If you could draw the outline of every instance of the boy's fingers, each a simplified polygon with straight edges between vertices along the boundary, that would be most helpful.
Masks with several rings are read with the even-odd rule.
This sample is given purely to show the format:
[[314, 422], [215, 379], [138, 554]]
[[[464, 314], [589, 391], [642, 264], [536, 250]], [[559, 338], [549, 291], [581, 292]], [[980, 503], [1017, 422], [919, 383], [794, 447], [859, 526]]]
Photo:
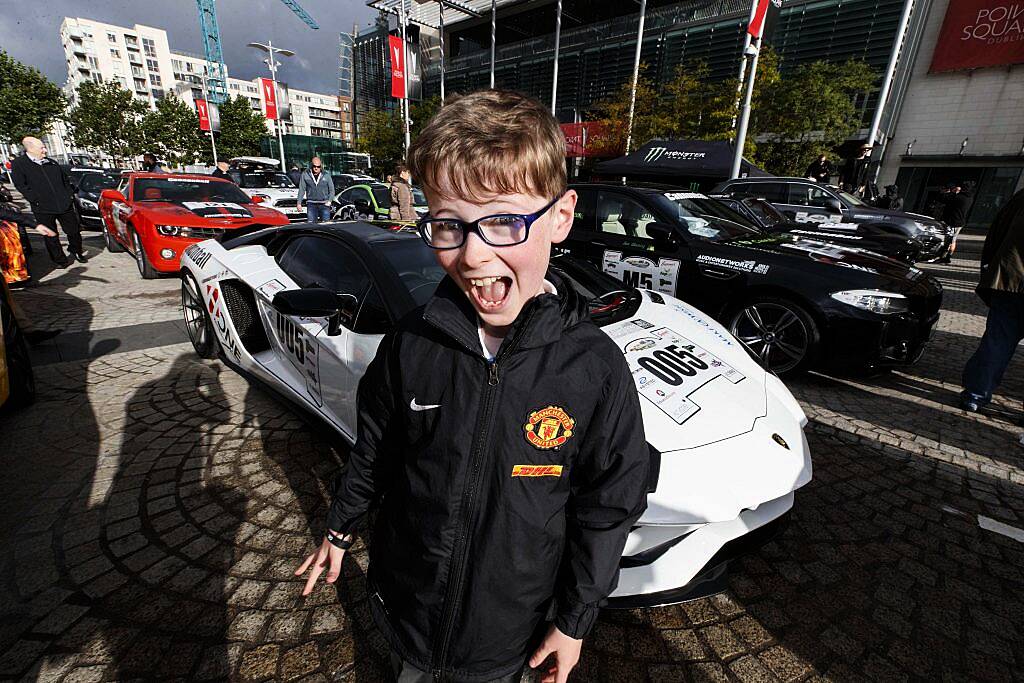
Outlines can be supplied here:
[[306, 559], [295, 572], [295, 576], [299, 576], [303, 574], [309, 567], [315, 559], [317, 555], [317, 552], [313, 552], [315, 553], [310, 554]]
[[303, 596], [309, 595], [315, 585], [316, 581], [323, 572], [325, 562], [321, 559], [319, 551], [312, 566], [309, 577], [306, 583], [302, 593]]
[[553, 650], [546, 639], [530, 658], [529, 664], [531, 668], [537, 668]]
[[338, 550], [331, 550], [328, 555], [329, 561], [329, 568], [326, 579], [328, 583], [333, 583], [339, 578], [344, 551]]
[[567, 665], [563, 662], [559, 661], [556, 666], [557, 666], [555, 673], [555, 683], [566, 683], [569, 675], [573, 667]]

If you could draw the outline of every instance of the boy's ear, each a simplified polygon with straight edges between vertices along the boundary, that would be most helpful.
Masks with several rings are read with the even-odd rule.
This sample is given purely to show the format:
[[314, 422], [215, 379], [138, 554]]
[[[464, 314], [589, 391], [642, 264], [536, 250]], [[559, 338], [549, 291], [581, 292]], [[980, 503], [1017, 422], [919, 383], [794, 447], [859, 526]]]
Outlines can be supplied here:
[[572, 227], [574, 219], [574, 211], [578, 198], [578, 196], [575, 190], [569, 189], [550, 210], [554, 216], [554, 222], [551, 234], [551, 244], [560, 243], [566, 239]]

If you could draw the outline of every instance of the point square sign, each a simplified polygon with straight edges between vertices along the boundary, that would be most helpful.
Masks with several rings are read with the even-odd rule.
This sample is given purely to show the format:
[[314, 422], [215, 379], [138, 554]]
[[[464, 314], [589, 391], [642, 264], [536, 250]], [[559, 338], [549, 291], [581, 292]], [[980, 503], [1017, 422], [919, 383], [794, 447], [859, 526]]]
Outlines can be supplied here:
[[950, 0], [929, 69], [931, 73], [1024, 63], [1024, 0]]

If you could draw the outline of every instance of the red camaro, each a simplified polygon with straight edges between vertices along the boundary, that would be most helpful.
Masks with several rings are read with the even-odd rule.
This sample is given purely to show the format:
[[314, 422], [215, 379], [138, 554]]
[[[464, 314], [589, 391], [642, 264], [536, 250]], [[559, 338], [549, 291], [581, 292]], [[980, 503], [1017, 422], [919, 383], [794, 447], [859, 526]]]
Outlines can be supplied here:
[[289, 220], [284, 214], [274, 209], [258, 206], [259, 199], [251, 198], [230, 181], [203, 175], [154, 173], [126, 173], [117, 189], [103, 190], [98, 206], [103, 220], [107, 249], [112, 252], [130, 251], [134, 255], [141, 275], [146, 279], [156, 278], [160, 273], [178, 273], [181, 253], [192, 243], [222, 236], [226, 231], [288, 224]]

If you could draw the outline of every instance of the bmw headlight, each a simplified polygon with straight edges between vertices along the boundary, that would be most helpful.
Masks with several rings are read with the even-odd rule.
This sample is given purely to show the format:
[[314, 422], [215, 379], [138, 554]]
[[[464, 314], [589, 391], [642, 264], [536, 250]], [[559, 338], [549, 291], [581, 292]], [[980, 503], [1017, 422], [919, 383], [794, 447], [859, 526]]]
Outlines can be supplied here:
[[946, 234], [945, 228], [940, 224], [932, 224], [915, 221], [915, 226], [922, 231], [933, 235], [942, 236]]
[[98, 211], [98, 206], [96, 202], [86, 199], [80, 197], [79, 202], [81, 208], [96, 211]]
[[159, 225], [155, 228], [160, 235], [170, 237], [188, 237], [191, 235], [191, 231], [188, 227], [176, 226]]
[[845, 290], [831, 293], [831, 297], [836, 300], [848, 305], [882, 315], [901, 313], [909, 311], [909, 302], [905, 296], [897, 293], [874, 290]]

